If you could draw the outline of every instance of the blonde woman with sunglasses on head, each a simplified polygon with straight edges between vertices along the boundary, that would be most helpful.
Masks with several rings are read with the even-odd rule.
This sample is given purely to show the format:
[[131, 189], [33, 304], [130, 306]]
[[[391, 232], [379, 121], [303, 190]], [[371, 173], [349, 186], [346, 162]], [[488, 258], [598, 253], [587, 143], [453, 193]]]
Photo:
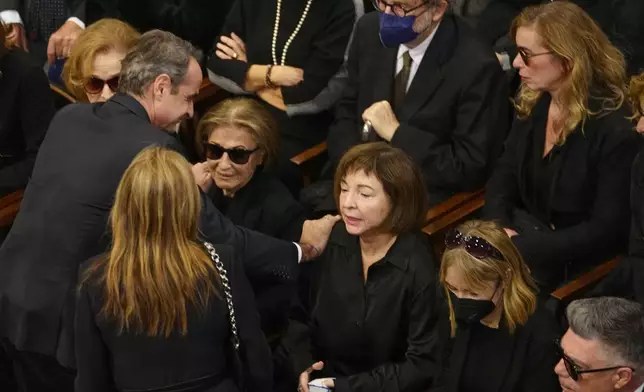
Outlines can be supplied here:
[[443, 312], [437, 328], [437, 335], [444, 372], [433, 391], [488, 392], [548, 392], [560, 391], [553, 369], [558, 360], [553, 342], [559, 335], [558, 326], [553, 316], [537, 304], [537, 289], [528, 269], [514, 245], [503, 229], [491, 222], [471, 221], [461, 225], [446, 235], [445, 243], [446, 249], [440, 266], [440, 283], [447, 300], [447, 308]]

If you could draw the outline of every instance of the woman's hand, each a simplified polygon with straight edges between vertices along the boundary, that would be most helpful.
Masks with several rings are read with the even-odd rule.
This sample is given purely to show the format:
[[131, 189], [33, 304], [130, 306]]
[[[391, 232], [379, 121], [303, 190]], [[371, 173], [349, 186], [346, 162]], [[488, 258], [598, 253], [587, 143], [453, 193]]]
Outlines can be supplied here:
[[314, 371], [319, 371], [323, 369], [324, 365], [325, 364], [321, 361], [315, 363], [310, 367], [300, 374], [299, 381], [298, 391], [303, 392], [309, 392], [308, 384], [310, 379], [310, 374]]
[[246, 63], [248, 62], [245, 44], [243, 40], [233, 32], [230, 37], [224, 36], [222, 35], [219, 42], [216, 44], [217, 49], [215, 53], [220, 59], [227, 60], [238, 60]]
[[287, 66], [283, 66], [277, 65], [272, 68], [271, 73], [270, 79], [273, 84], [277, 86], [287, 87], [290, 86], [295, 86], [303, 81], [303, 69]]
[[207, 192], [212, 184], [212, 178], [209, 166], [206, 162], [201, 162], [203, 163], [198, 163], [192, 166], [192, 171], [196, 182], [199, 187], [205, 192]]
[[515, 230], [507, 228], [504, 228], [504, 230], [509, 237], [511, 238], [518, 235], [518, 234]]

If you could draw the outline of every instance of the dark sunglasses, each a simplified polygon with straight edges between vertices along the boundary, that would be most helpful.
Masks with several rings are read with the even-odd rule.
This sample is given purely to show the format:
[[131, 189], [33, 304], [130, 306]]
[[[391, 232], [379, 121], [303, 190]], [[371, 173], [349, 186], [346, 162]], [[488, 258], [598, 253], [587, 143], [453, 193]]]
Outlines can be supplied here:
[[539, 53], [533, 54], [534, 53], [529, 53], [523, 48], [518, 49], [518, 53], [520, 56], [523, 62], [526, 66], [530, 66], [530, 59], [534, 57], [550, 54], [554, 53], [550, 51], [546, 52]]
[[621, 368], [628, 368], [634, 371], [634, 369], [630, 367], [626, 366], [616, 366], [603, 368], [593, 369], [588, 369], [584, 370], [579, 367], [570, 357], [566, 355], [562, 347], [559, 339], [554, 341], [558, 354], [562, 359], [564, 363], [566, 369], [570, 377], [575, 381], [579, 380], [580, 375], [587, 373], [594, 373], [615, 370]]
[[499, 260], [505, 260], [505, 259], [501, 252], [484, 239], [479, 237], [466, 235], [457, 230], [456, 228], [448, 232], [445, 238], [445, 245], [447, 249], [454, 249], [463, 246], [470, 255], [478, 259], [482, 259], [490, 257]]
[[119, 84], [119, 77], [118, 75], [106, 80], [104, 80], [97, 77], [90, 77], [86, 82], [84, 87], [87, 93], [92, 94], [98, 94], [102, 92], [106, 83], [112, 92], [116, 92]]
[[218, 160], [222, 158], [224, 153], [227, 153], [229, 158], [233, 163], [241, 165], [246, 164], [253, 153], [260, 148], [256, 148], [252, 150], [248, 150], [240, 147], [238, 147], [231, 149], [227, 149], [218, 144], [214, 143], [204, 143], [203, 147], [206, 157], [211, 160]]
[[426, 1], [417, 6], [410, 9], [404, 9], [400, 4], [394, 3], [388, 3], [383, 0], [372, 0], [373, 6], [381, 12], [385, 12], [388, 5], [394, 14], [399, 17], [405, 17], [410, 13], [428, 4], [430, 2]]

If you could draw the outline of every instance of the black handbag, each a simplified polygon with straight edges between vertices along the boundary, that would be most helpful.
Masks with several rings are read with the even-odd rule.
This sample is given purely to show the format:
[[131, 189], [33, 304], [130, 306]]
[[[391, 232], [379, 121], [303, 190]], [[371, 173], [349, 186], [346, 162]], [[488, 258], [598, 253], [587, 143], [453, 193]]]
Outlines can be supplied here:
[[231, 335], [231, 357], [233, 376], [238, 389], [243, 392], [247, 391], [245, 380], [246, 380], [245, 373], [244, 362], [242, 359], [243, 354], [240, 350], [241, 342], [238, 335], [238, 331], [236, 321], [236, 315], [233, 302], [232, 292], [226, 270], [217, 253], [213, 245], [207, 241], [203, 243], [210, 256], [220, 277], [228, 310], [228, 315], [230, 323]]

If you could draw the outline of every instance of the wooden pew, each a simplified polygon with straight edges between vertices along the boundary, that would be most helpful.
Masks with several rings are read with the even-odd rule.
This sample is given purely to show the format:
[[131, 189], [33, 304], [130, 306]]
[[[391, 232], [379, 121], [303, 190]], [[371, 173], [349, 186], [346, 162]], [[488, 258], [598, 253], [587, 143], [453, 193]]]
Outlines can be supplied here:
[[18, 212], [22, 199], [24, 192], [23, 190], [19, 190], [3, 197], [0, 200], [0, 228], [8, 227], [14, 220]]
[[54, 84], [50, 83], [50, 88], [55, 95], [56, 99], [56, 107], [59, 108], [59, 104], [64, 103], [64, 104], [75, 103], [76, 99], [70, 94], [66, 91], [60, 87]]
[[558, 301], [562, 304], [566, 305], [575, 299], [581, 298], [585, 294], [596, 284], [602, 279], [609, 274], [612, 269], [616, 267], [619, 262], [619, 256], [604, 263], [585, 273], [584, 274], [561, 287], [551, 293], [551, 297]]
[[291, 159], [291, 162], [297, 166], [302, 174], [303, 186], [308, 186], [316, 180], [319, 172], [328, 159], [327, 148], [327, 143], [324, 141], [304, 151]]

